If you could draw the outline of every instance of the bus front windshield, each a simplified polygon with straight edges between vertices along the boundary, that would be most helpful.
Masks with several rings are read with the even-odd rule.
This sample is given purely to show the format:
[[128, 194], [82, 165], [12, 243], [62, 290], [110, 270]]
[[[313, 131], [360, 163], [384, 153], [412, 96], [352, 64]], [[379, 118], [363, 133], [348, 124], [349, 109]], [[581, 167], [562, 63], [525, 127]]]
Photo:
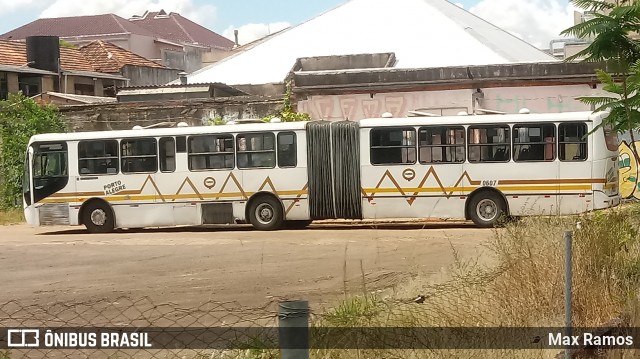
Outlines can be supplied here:
[[68, 155], [66, 143], [41, 143], [33, 145], [32, 169], [33, 183], [29, 180], [28, 166], [25, 166], [25, 176], [24, 185], [25, 201], [30, 205], [29, 191], [34, 190], [34, 201], [37, 202], [61, 190], [67, 185], [68, 179]]

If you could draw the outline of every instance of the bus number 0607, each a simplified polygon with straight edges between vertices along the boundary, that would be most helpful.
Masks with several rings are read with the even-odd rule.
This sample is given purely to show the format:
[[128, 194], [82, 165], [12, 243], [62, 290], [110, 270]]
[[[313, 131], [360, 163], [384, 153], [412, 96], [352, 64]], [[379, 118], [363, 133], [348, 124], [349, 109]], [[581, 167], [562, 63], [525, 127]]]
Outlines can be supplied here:
[[497, 180], [483, 180], [482, 182], [482, 186], [492, 186], [492, 187], [496, 185], [497, 184]]

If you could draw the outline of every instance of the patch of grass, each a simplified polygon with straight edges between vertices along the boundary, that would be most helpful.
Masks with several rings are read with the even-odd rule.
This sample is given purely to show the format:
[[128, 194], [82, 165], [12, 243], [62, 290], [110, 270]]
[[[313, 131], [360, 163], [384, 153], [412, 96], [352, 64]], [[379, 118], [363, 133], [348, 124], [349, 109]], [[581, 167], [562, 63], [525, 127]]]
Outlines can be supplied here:
[[25, 221], [23, 211], [21, 208], [13, 208], [9, 209], [0, 209], [0, 225], [6, 225], [22, 223]]
[[[492, 258], [491, 265], [481, 265], [479, 259], [461, 260], [453, 247], [455, 264], [449, 271], [449, 279], [433, 284], [433, 277], [416, 278], [398, 287], [394, 294], [370, 303], [366, 297], [349, 298], [319, 317], [314, 324], [335, 326], [418, 327], [563, 327], [564, 311], [564, 231], [573, 230], [573, 326], [596, 327], [639, 307], [637, 294], [640, 287], [640, 206], [634, 205], [621, 208], [575, 216], [532, 217], [509, 223], [496, 231], [486, 247]], [[449, 357], [462, 358], [485, 357], [553, 357], [559, 350], [417, 350], [316, 350], [311, 353], [313, 358], [432, 358]], [[413, 300], [420, 294], [425, 298], [421, 304]], [[476, 338], [487, 341], [492, 338]]]

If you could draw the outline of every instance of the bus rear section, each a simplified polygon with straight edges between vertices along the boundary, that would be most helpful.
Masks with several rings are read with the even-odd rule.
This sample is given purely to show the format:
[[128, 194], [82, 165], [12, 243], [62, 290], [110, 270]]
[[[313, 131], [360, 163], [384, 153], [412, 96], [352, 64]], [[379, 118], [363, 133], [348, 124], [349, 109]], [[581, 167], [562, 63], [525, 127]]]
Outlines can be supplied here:
[[610, 124], [601, 125], [606, 117], [607, 113], [600, 113], [592, 116], [594, 124], [594, 127], [599, 126], [597, 130], [591, 135], [593, 140], [593, 150], [591, 154], [593, 157], [592, 164], [592, 178], [603, 179], [593, 185], [593, 209], [603, 209], [619, 205], [621, 199], [619, 191], [619, 183], [618, 140], [616, 132]]

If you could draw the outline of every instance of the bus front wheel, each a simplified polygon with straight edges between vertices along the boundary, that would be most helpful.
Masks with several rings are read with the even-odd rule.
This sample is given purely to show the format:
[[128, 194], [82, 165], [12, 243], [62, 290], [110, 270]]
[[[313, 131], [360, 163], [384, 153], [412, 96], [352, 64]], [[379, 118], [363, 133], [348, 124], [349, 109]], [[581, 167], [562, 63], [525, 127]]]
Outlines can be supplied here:
[[488, 228], [496, 226], [501, 219], [507, 215], [506, 205], [504, 199], [497, 193], [489, 191], [484, 191], [473, 196], [469, 204], [469, 217], [475, 224], [481, 227]]
[[251, 202], [248, 214], [250, 222], [256, 229], [266, 231], [279, 229], [283, 223], [283, 213], [282, 206], [278, 200], [270, 196], [261, 196], [251, 201]]
[[114, 215], [112, 210], [109, 205], [101, 201], [93, 201], [86, 206], [83, 211], [83, 222], [88, 231], [92, 233], [107, 233], [113, 231], [115, 224]]

